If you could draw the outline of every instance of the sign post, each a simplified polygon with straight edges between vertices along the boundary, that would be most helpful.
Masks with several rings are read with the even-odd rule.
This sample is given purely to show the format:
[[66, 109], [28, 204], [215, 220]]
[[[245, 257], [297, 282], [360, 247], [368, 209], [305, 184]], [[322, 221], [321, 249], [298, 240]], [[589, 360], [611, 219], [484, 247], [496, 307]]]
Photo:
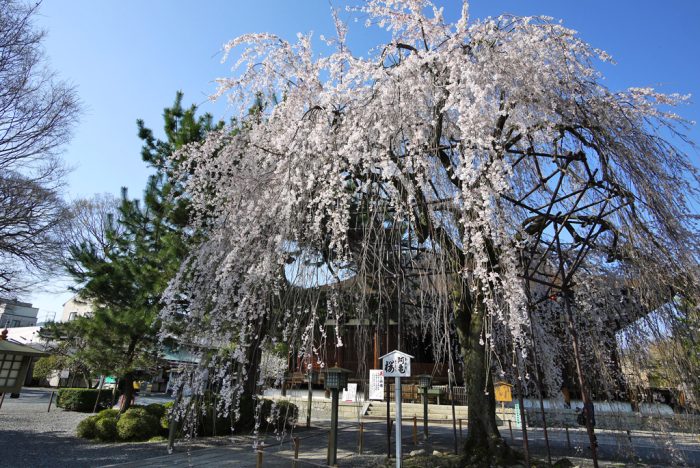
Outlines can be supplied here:
[[401, 377], [411, 377], [411, 368], [410, 364], [413, 356], [407, 354], [397, 350], [395, 350], [381, 357], [382, 361], [382, 368], [385, 377], [395, 377], [395, 402], [396, 424], [396, 467], [401, 468], [402, 441], [401, 428], [401, 404], [402, 400], [401, 381]]
[[502, 419], [505, 424], [505, 413], [504, 402], [512, 402], [512, 390], [511, 392], [512, 385], [506, 382], [501, 381], [494, 384], [495, 394], [495, 400], [501, 403], [501, 407]]

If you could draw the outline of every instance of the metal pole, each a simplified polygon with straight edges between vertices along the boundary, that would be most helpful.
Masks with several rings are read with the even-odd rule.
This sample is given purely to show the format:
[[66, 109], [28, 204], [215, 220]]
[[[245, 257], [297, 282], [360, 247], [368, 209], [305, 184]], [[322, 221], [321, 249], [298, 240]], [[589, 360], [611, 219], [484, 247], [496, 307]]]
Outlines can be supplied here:
[[386, 429], [387, 451], [387, 457], [391, 459], [391, 432], [392, 428], [391, 425], [390, 402], [390, 397], [391, 397], [389, 380], [385, 378], [386, 394], [386, 423], [387, 427]]
[[[391, 396], [389, 380], [385, 378], [386, 392], [386, 422], [387, 426], [386, 430], [387, 450], [387, 457], [391, 459], [391, 430], [392, 432], [390, 409], [390, 398]], [[391, 315], [387, 312], [385, 315], [386, 319], [386, 353], [390, 353], [390, 321], [389, 316]]]
[[332, 397], [331, 420], [331, 430], [329, 440], [327, 461], [329, 466], [332, 466], [336, 465], [337, 459], [337, 436], [338, 414], [338, 389], [331, 389]]
[[5, 395], [4, 391], [3, 393], [0, 393], [0, 408], [1, 408], [4, 401]]
[[402, 416], [401, 411], [401, 402], [402, 398], [401, 391], [401, 377], [395, 377], [395, 397], [396, 419], [396, 467], [399, 468], [401, 467], [401, 460], [402, 444], [401, 431], [402, 427], [401, 420]]

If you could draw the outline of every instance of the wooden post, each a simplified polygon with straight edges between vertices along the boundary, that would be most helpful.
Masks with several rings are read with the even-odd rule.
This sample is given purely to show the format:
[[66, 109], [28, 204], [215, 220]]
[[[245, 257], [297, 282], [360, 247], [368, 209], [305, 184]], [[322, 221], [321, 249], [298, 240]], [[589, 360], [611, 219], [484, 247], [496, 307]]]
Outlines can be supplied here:
[[181, 387], [177, 392], [177, 393], [173, 407], [171, 408], [168, 420], [168, 435], [167, 450], [168, 454], [172, 454], [174, 450], [174, 446], [175, 440], [177, 433], [177, 425], [176, 412], [181, 402], [182, 391]]
[[417, 446], [418, 444], [417, 429], [417, 418], [414, 414], [413, 421], [413, 442], [414, 446]]
[[[97, 397], [93, 409], [92, 413], [96, 413], [97, 407], [100, 401], [100, 397], [103, 386], [105, 376], [101, 374], [100, 379], [100, 383], [99, 385]], [[49, 404], [49, 408], [50, 410], [51, 401]]]
[[363, 453], [364, 433], [364, 423], [360, 421], [359, 426], [359, 454]]
[[256, 468], [263, 468], [263, 447], [264, 446], [260, 445], [257, 450], [257, 455]]
[[[571, 338], [576, 369], [579, 382], [584, 411], [585, 412], [588, 405], [593, 405], [586, 385], [586, 381], [584, 377], [580, 349], [579, 351], [578, 337], [571, 310], [571, 300], [572, 296], [571, 291], [565, 290], [563, 295], [566, 315], [569, 332]], [[598, 468], [597, 444], [594, 427], [593, 427], [590, 414], [585, 419], [586, 427], [589, 439], [594, 468]]]
[[569, 430], [568, 426], [565, 426], [566, 435], [567, 441], [567, 447], [570, 451], [571, 447], [570, 438], [569, 434]]
[[[54, 391], [51, 391], [49, 403], [48, 405], [47, 412], [50, 412], [51, 407], [53, 398], [54, 396]], [[4, 398], [4, 395], [3, 396]]]
[[293, 441], [294, 449], [294, 455], [293, 468], [297, 468], [297, 463], [299, 452], [300, 441], [299, 437], [295, 437], [291, 440]]
[[509, 418], [508, 422], [510, 434], [511, 441], [513, 441], [514, 438], [512, 428], [512, 422]]

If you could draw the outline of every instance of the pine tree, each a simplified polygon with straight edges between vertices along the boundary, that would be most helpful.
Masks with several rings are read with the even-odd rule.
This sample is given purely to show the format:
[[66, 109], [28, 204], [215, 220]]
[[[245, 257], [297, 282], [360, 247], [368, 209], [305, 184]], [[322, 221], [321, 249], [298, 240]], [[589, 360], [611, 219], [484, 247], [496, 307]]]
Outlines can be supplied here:
[[133, 383], [138, 371], [145, 370], [156, 364], [159, 351], [157, 333], [160, 327], [158, 316], [161, 295], [187, 253], [189, 245], [196, 241], [196, 234], [182, 230], [188, 219], [188, 204], [179, 184], [171, 181], [172, 172], [177, 169], [177, 163], [170, 156], [187, 143], [201, 140], [213, 127], [211, 115], [196, 116], [196, 105], [184, 110], [181, 104], [183, 95], [178, 92], [173, 106], [164, 110], [166, 140], [157, 139], [141, 120], [137, 121], [139, 136], [143, 141], [142, 159], [156, 171], [149, 179], [142, 202], [130, 198], [125, 188], [122, 192], [122, 200], [115, 226], [108, 228], [109, 248], [105, 249], [88, 242], [70, 247], [71, 256], [66, 268], [79, 286], [75, 288], [83, 298], [94, 304], [94, 312], [91, 316], [77, 319], [70, 324], [85, 344], [76, 352], [97, 371], [116, 373], [125, 387], [120, 411], [128, 409], [133, 396]]

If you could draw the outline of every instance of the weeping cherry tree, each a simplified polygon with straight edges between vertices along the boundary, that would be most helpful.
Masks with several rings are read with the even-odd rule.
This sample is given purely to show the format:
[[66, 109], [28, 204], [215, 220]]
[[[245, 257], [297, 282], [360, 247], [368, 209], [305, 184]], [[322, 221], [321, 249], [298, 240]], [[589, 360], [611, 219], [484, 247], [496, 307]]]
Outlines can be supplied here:
[[[528, 366], [543, 370], [542, 382], [557, 384], [557, 359], [533, 361], [533, 350], [571, 354], [569, 335], [578, 354], [585, 356], [588, 310], [595, 307], [581, 291], [582, 283], [636, 285], [635, 303], [659, 306], [679, 283], [690, 296], [696, 292], [696, 247], [689, 205], [698, 180], [686, 154], [670, 141], [680, 141], [685, 122], [669, 110], [686, 98], [639, 87], [617, 92], [607, 89], [595, 65], [611, 58], [579, 39], [573, 31], [547, 18], [506, 16], [482, 21], [469, 19], [466, 1], [456, 24], [446, 23], [441, 9], [426, 0], [371, 0], [358, 10], [373, 25], [389, 30], [392, 40], [363, 56], [353, 54], [346, 41], [347, 27], [334, 12], [337, 37], [324, 40], [334, 53], [321, 56], [313, 53], [311, 35], [300, 35], [294, 44], [272, 34], [246, 34], [225, 45], [226, 54], [236, 53], [235, 76], [218, 80], [217, 97], [224, 96], [241, 109], [242, 129], [215, 131], [177, 155], [194, 212], [193, 226], [207, 231], [207, 240], [191, 253], [167, 291], [163, 322], [186, 323], [181, 339], [202, 353], [201, 365], [180, 381], [196, 394], [204, 392], [208, 379], [220, 382], [222, 412], [233, 412], [247, 381], [258, 381], [251, 351], [265, 343], [300, 338], [305, 354], [324, 364], [334, 364], [309, 337], [334, 340], [335, 346], [367, 347], [368, 342], [343, 343], [342, 333], [327, 334], [326, 323], [340, 324], [347, 317], [379, 324], [396, 311], [397, 296], [403, 304], [403, 332], [431, 338], [438, 358], [450, 359], [450, 337], [457, 338], [470, 411], [465, 451], [473, 460], [505, 460], [513, 455], [497, 429], [491, 376], [497, 371], [512, 373], [508, 361], [520, 370], [515, 379], [528, 379]], [[546, 330], [552, 316], [564, 322], [565, 328]], [[247, 112], [252, 103], [263, 103], [258, 113]]]

